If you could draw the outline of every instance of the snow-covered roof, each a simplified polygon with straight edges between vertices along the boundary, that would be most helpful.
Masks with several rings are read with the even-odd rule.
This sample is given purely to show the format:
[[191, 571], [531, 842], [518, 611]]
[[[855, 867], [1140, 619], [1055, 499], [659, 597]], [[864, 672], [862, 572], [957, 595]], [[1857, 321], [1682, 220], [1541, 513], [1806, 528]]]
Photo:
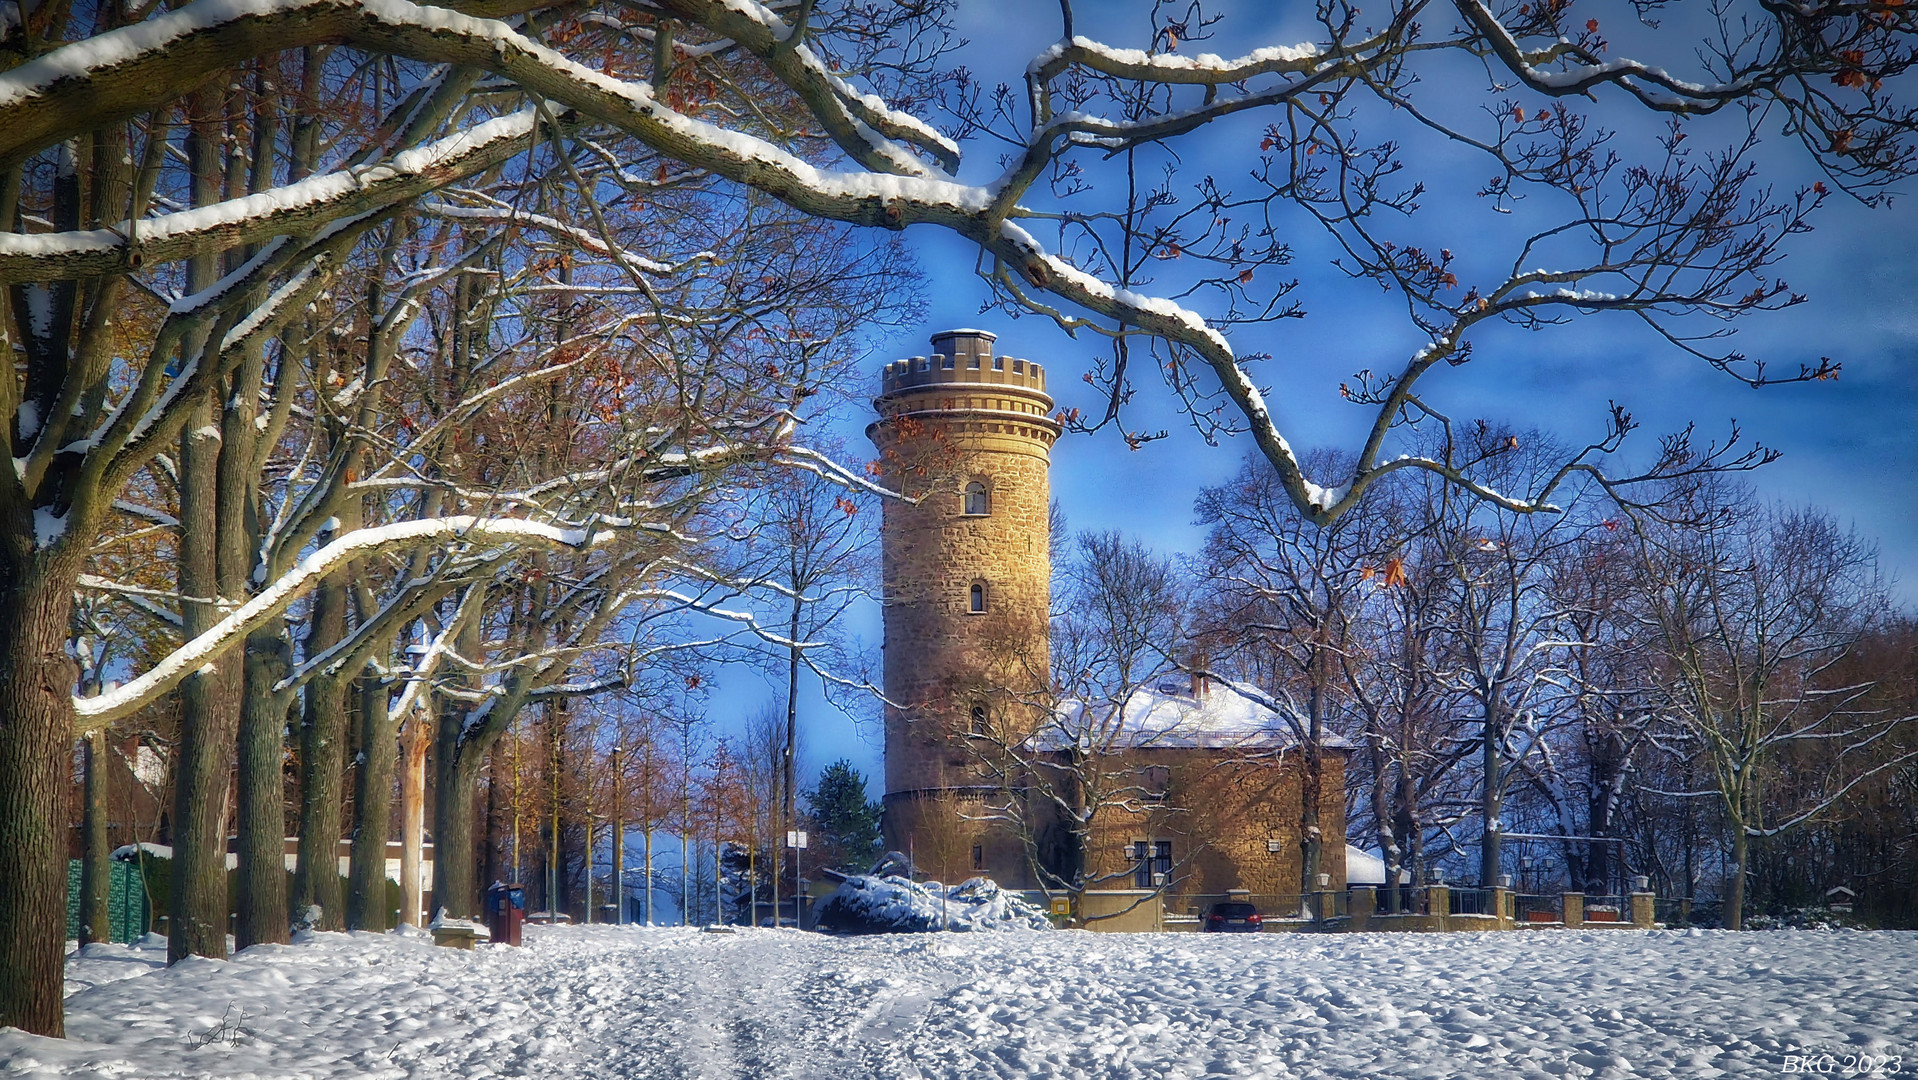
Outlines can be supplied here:
[[137, 860], [142, 853], [152, 857], [168, 859], [173, 858], [173, 850], [171, 846], [148, 842], [143, 843], [124, 845], [113, 850], [108, 857], [113, 861], [131, 862]]
[[[1142, 682], [1124, 701], [1118, 732], [1103, 731], [1105, 725], [1087, 712], [1101, 707], [1071, 700], [1061, 706], [1061, 720], [1046, 741], [1061, 742], [1075, 734], [1101, 746], [1132, 748], [1278, 748], [1298, 745], [1291, 727], [1272, 706], [1280, 703], [1254, 686], [1230, 680], [1198, 677], [1170, 669]], [[1349, 740], [1327, 733], [1322, 744], [1329, 748], [1350, 748]]]

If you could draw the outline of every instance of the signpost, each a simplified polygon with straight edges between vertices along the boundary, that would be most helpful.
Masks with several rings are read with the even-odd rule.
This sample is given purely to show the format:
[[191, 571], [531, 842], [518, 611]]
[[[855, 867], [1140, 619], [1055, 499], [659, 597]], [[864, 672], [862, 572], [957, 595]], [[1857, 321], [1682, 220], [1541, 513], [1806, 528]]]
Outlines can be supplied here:
[[[786, 846], [794, 850], [794, 887], [795, 927], [803, 930], [803, 888], [801, 874], [801, 852], [808, 847], [808, 833], [803, 830], [786, 832]], [[778, 912], [775, 908], [774, 919], [776, 927], [778, 922]]]

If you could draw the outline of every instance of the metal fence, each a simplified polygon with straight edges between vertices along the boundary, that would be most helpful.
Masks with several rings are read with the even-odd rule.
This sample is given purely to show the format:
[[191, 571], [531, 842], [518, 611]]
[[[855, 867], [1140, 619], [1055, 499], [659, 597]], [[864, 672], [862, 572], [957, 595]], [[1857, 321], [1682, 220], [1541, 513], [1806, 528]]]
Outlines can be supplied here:
[[1300, 894], [1169, 894], [1164, 897], [1164, 909], [1168, 916], [1203, 917], [1214, 903], [1251, 903], [1263, 920], [1317, 920], [1341, 917], [1348, 913], [1348, 894], [1342, 890]]
[[1491, 889], [1462, 887], [1449, 888], [1449, 915], [1472, 915], [1493, 916], [1497, 915], [1495, 891]]
[[1671, 927], [1701, 927], [1714, 928], [1721, 925], [1721, 904], [1717, 901], [1694, 901], [1683, 898], [1659, 898], [1654, 901], [1654, 921]]
[[1421, 915], [1429, 913], [1429, 894], [1424, 886], [1404, 884], [1394, 888], [1379, 888], [1376, 892], [1374, 912], [1380, 915], [1392, 915], [1396, 914]]
[[1514, 919], [1520, 923], [1552, 923], [1563, 922], [1563, 894], [1515, 894], [1514, 899]]

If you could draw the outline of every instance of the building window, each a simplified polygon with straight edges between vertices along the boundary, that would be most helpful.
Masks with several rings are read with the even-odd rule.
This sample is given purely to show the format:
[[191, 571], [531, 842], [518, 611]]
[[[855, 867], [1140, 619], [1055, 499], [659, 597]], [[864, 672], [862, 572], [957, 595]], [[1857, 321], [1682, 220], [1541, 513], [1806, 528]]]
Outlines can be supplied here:
[[1163, 800], [1166, 796], [1170, 782], [1170, 769], [1166, 766], [1147, 766], [1141, 770], [1140, 779], [1145, 797], [1152, 800]]
[[975, 582], [970, 586], [968, 604], [968, 612], [973, 613], [984, 613], [986, 609], [985, 585], [981, 582]]
[[985, 869], [984, 853], [982, 845], [974, 845], [972, 848], [972, 868], [975, 870], [981, 870]]
[[986, 486], [983, 482], [975, 480], [968, 483], [964, 488], [963, 513], [968, 516], [985, 516], [989, 514], [989, 496]]
[[1136, 888], [1149, 889], [1169, 884], [1172, 870], [1172, 842], [1168, 840], [1147, 841], [1139, 840], [1133, 842], [1132, 849]]
[[989, 735], [988, 717], [986, 707], [983, 702], [974, 702], [970, 709], [971, 731], [972, 735]]

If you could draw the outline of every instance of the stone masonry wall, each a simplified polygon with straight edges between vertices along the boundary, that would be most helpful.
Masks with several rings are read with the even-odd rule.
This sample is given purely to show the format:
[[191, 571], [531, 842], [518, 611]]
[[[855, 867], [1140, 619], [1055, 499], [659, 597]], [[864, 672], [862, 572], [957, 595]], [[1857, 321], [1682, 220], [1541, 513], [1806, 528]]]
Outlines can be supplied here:
[[[1162, 749], [1137, 752], [1141, 763], [1167, 766], [1169, 774], [1164, 801], [1135, 814], [1118, 807], [1103, 808], [1095, 821], [1087, 863], [1096, 873], [1124, 875], [1102, 887], [1132, 888], [1130, 845], [1136, 841], [1171, 840], [1175, 865], [1169, 895], [1216, 894], [1239, 888], [1261, 895], [1299, 893], [1302, 853], [1298, 839], [1301, 802], [1300, 763], [1297, 753], [1251, 758], [1242, 752], [1204, 749]], [[1330, 875], [1332, 889], [1344, 888], [1345, 784], [1343, 753], [1329, 752], [1324, 757], [1319, 814], [1324, 841], [1320, 870]], [[1269, 841], [1278, 841], [1280, 851], [1269, 851]]]

